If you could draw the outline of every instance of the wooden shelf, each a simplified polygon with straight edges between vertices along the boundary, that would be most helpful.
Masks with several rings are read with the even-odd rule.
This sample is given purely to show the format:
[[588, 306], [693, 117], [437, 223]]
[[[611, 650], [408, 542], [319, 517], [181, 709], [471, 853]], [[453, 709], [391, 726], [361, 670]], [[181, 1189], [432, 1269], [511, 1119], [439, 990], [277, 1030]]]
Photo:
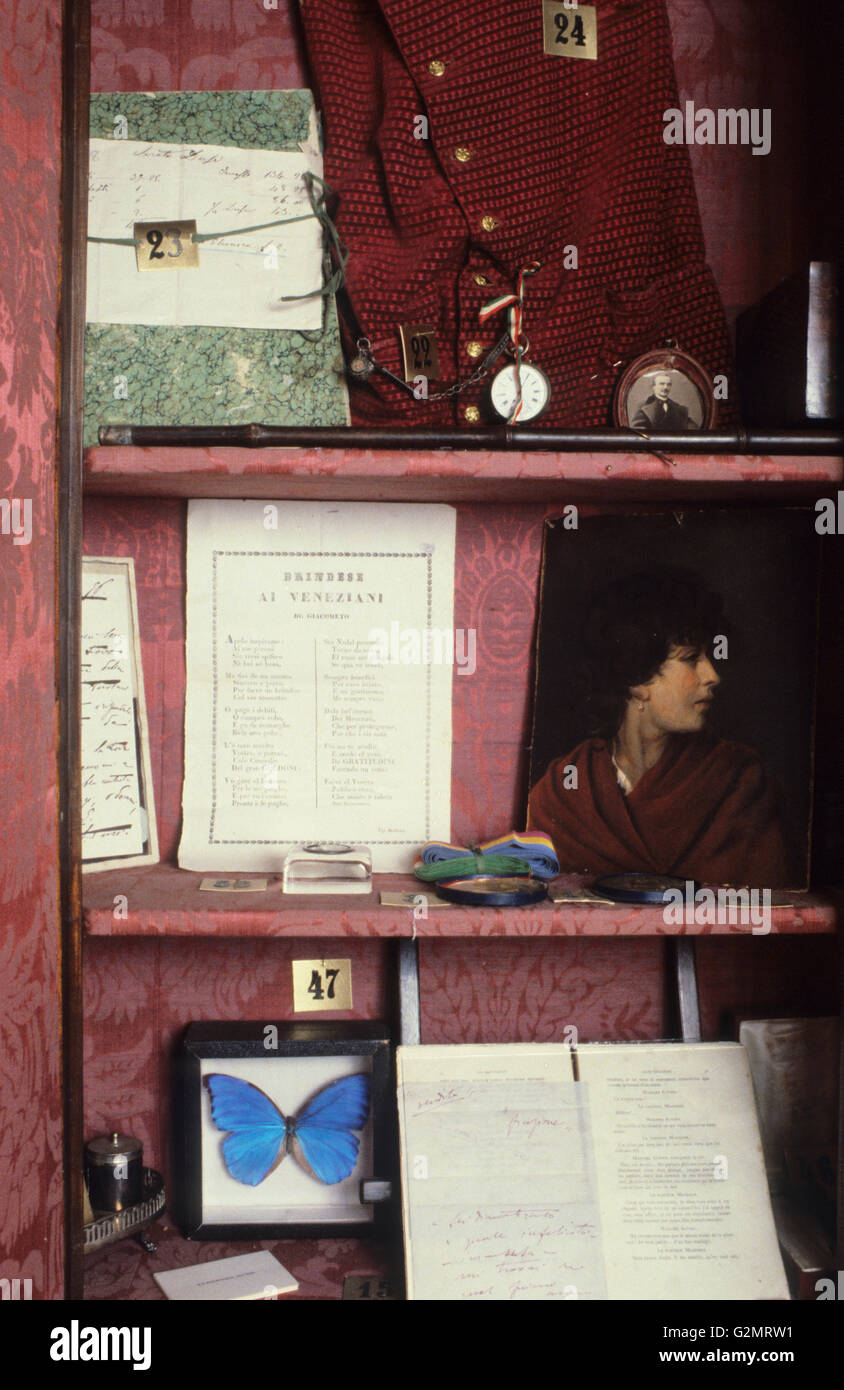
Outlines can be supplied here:
[[[262, 938], [412, 937], [429, 938], [592, 936], [600, 937], [698, 935], [751, 936], [751, 925], [666, 925], [661, 906], [607, 906], [585, 903], [555, 905], [548, 901], [522, 908], [476, 908], [448, 905], [429, 909], [428, 917], [414, 920], [412, 908], [382, 906], [377, 898], [381, 891], [420, 893], [426, 887], [410, 875], [376, 875], [374, 892], [366, 896], [302, 896], [282, 894], [281, 877], [269, 874], [266, 892], [234, 894], [199, 890], [200, 881], [212, 875], [185, 871], [168, 863], [85, 875], [83, 881], [83, 920], [86, 933], [92, 936]], [[839, 916], [832, 895], [795, 895], [793, 906], [772, 907], [771, 935], [832, 934]], [[573, 887], [587, 880], [565, 875], [556, 882]]]
[[84, 456], [84, 488], [89, 494], [184, 497], [222, 497], [345, 500], [472, 501], [599, 500], [606, 504], [621, 500], [751, 498], [759, 504], [815, 495], [844, 485], [844, 459], [840, 456], [756, 456], [709, 454], [661, 456], [643, 453], [558, 453], [440, 449], [436, 450], [283, 448], [255, 450], [247, 448], [143, 448], [127, 446], [90, 448]]

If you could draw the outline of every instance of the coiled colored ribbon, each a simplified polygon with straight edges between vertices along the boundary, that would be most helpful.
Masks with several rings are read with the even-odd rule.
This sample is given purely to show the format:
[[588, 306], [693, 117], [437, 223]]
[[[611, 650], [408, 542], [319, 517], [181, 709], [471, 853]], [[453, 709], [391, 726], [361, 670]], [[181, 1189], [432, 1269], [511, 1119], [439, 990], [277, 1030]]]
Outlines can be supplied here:
[[545, 835], [535, 832], [511, 833], [471, 848], [433, 841], [424, 845], [414, 867], [415, 876], [424, 881], [431, 881], [480, 875], [531, 875], [549, 880], [559, 874], [559, 863], [551, 840]]
[[525, 294], [525, 279], [541, 269], [541, 263], [533, 261], [519, 271], [515, 293], [496, 297], [481, 308], [479, 312], [479, 320], [483, 325], [492, 316], [506, 308], [508, 312], [508, 327], [514, 355], [514, 370], [517, 387], [517, 397], [513, 412], [508, 423], [514, 424], [522, 409], [522, 391], [521, 366], [525, 350], [522, 339], [522, 325]]

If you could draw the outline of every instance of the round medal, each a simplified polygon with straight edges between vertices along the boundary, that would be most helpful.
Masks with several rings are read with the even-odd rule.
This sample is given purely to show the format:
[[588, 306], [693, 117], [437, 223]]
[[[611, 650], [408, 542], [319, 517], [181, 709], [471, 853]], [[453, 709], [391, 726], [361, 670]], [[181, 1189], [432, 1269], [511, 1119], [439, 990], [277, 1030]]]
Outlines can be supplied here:
[[592, 886], [594, 891], [601, 896], [617, 902], [636, 903], [665, 903], [667, 892], [685, 892], [686, 880], [677, 877], [632, 872], [602, 877], [596, 880]]
[[485, 906], [519, 906], [539, 902], [547, 896], [546, 884], [530, 876], [498, 876], [480, 875], [475, 877], [438, 881], [432, 884], [435, 892], [445, 900], [466, 905]]

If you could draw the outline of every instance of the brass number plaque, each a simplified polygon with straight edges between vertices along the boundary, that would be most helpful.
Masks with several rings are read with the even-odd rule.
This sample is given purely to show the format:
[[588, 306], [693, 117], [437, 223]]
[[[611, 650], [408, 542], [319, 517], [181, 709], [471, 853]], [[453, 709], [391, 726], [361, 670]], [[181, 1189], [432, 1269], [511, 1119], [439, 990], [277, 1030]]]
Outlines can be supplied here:
[[184, 220], [173, 222], [143, 222], [134, 224], [134, 233], [137, 267], [139, 271], [199, 268], [199, 245], [192, 239], [196, 234], [197, 228], [195, 220], [189, 221]]
[[407, 324], [400, 326], [400, 334], [405, 382], [411, 383], [420, 376], [436, 380], [440, 375], [436, 330], [430, 325]]
[[562, 57], [597, 59], [597, 12], [595, 6], [579, 4], [572, 9], [552, 0], [543, 0], [543, 46], [545, 54]]
[[398, 1301], [398, 1295], [389, 1281], [376, 1275], [361, 1276], [354, 1275], [344, 1278], [342, 1300], [371, 1300]]
[[352, 986], [351, 959], [296, 960], [292, 962], [294, 1005], [294, 1013], [352, 1009]]

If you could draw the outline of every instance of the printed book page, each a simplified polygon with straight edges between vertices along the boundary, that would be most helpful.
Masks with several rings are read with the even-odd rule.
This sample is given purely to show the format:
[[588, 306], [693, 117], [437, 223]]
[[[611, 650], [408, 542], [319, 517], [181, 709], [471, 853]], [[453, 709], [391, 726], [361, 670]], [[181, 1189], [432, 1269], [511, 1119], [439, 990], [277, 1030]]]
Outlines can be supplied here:
[[[329, 842], [368, 845], [375, 872], [410, 871], [420, 844], [450, 834], [452, 666], [448, 660], [424, 660], [422, 643], [390, 644], [389, 633], [452, 635], [455, 513], [450, 506], [249, 501], [190, 501], [188, 510], [187, 690], [182, 835], [178, 863], [189, 870], [281, 872], [285, 853], [294, 844]], [[446, 657], [445, 644], [428, 648], [428, 657]]]
[[589, 1091], [604, 1239], [608, 1297], [619, 1299], [787, 1299], [789, 1295], [775, 1232], [747, 1055], [739, 1044], [586, 1045], [577, 1048], [580, 1074]]
[[773, 1223], [746, 1056], [738, 1044], [595, 1044], [583, 1046], [520, 1044], [399, 1048], [398, 1067], [402, 1187], [408, 1296], [415, 1299], [641, 1299], [787, 1299], [788, 1292]]

